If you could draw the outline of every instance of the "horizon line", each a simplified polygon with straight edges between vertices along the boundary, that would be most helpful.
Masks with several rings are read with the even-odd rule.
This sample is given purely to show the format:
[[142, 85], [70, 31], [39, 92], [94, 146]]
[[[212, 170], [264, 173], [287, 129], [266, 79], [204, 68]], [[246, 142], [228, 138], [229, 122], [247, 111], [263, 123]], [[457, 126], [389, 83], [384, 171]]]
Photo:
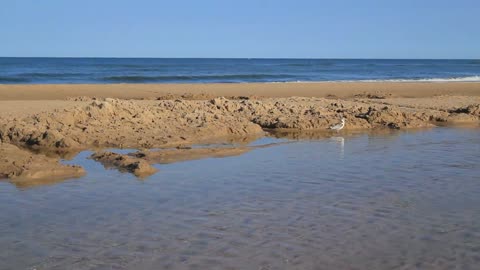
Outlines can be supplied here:
[[62, 58], [77, 59], [85, 58], [96, 59], [236, 59], [259, 60], [480, 60], [480, 58], [378, 58], [356, 57], [352, 58], [342, 57], [331, 57], [333, 58], [325, 57], [314, 57], [310, 58], [300, 57], [129, 57], [107, 56], [0, 56], [0, 58], [51, 58], [58, 59]]

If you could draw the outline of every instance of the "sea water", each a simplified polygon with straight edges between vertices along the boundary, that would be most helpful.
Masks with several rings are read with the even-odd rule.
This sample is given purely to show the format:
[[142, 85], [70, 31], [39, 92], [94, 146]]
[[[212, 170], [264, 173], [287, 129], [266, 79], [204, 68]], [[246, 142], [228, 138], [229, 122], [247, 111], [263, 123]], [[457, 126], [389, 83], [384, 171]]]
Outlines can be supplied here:
[[28, 84], [95, 83], [99, 84], [116, 83], [212, 83], [287, 82], [335, 81], [480, 81], [480, 60], [399, 60], [377, 59], [212, 59], [206, 58], [200, 59], [178, 58], [0, 58], [0, 84]]

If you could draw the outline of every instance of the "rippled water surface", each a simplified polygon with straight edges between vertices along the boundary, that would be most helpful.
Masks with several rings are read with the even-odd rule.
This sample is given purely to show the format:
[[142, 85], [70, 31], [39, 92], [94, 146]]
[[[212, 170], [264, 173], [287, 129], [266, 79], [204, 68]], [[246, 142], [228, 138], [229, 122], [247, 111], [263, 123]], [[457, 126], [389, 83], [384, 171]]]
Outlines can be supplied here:
[[221, 83], [323, 81], [356, 81], [360, 80], [389, 81], [480, 81], [480, 60], [438, 60], [416, 59], [248, 59], [237, 58], [233, 59], [199, 58], [8, 58], [0, 57], [0, 84], [33, 84], [92, 83], [96, 84], [115, 83]]
[[0, 269], [391, 269], [479, 269], [480, 261], [480, 129], [437, 128], [430, 130], [402, 132], [379, 135], [338, 136], [320, 140], [299, 141], [255, 150], [240, 156], [217, 159], [206, 159], [159, 166], [160, 172], [144, 180], [112, 170], [106, 170], [99, 164], [86, 159], [88, 152], [81, 153], [73, 162], [80, 163], [90, 171], [84, 178], [28, 188], [17, 187], [4, 180], [0, 185]]

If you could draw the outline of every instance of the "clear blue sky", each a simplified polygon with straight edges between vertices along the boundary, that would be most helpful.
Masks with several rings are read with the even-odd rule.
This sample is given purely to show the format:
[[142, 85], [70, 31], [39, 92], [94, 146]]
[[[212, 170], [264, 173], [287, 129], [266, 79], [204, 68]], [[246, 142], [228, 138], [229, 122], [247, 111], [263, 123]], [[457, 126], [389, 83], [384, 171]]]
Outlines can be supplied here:
[[480, 0], [332, 0], [328, 1], [314, 0], [177, 0], [173, 1], [151, 0], [0, 0], [0, 56], [141, 57], [244, 57], [345, 58], [480, 58]]

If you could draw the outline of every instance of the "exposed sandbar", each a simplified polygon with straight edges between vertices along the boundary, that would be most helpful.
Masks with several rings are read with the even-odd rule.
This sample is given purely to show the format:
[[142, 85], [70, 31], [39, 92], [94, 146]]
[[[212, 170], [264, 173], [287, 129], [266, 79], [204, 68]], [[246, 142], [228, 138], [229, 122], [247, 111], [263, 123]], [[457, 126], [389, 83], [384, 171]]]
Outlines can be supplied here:
[[[328, 126], [339, 122], [341, 117], [346, 118], [346, 127], [338, 134], [360, 130], [401, 129], [431, 127], [441, 124], [467, 124], [478, 125], [480, 118], [480, 84], [474, 83], [322, 83], [292, 84], [216, 84], [194, 85], [26, 85], [0, 85], [0, 142], [4, 149], [19, 149], [3, 151], [0, 156], [4, 162], [0, 170], [0, 177], [16, 178], [17, 174], [39, 179], [45, 170], [38, 171], [46, 161], [47, 157], [34, 154], [18, 148], [54, 153], [113, 147], [145, 149], [178, 147], [183, 148], [196, 144], [225, 142], [246, 143], [265, 135], [265, 130], [281, 131], [286, 134], [290, 131], [329, 134]], [[188, 149], [146, 154], [142, 159], [150, 163], [167, 163], [184, 160], [239, 154], [249, 150], [243, 147], [229, 151]], [[63, 172], [70, 169], [58, 163], [58, 159], [48, 159], [55, 166], [52, 175], [63, 176]], [[113, 166], [130, 169], [137, 160], [121, 160]], [[103, 154], [98, 160], [108, 162], [117, 160], [118, 156]], [[18, 164], [25, 164], [29, 158], [32, 165], [25, 165], [24, 172], [12, 170]], [[11, 153], [24, 151], [22, 155]], [[226, 94], [227, 98], [216, 95]], [[195, 90], [204, 92], [195, 94]]]
[[84, 169], [80, 167], [60, 164], [58, 159], [52, 158], [39, 154], [34, 154], [11, 144], [0, 143], [0, 178], [10, 178], [10, 181], [18, 187], [30, 187], [40, 185], [52, 184], [69, 178], [74, 178], [82, 176], [85, 174]]
[[126, 155], [119, 154], [111, 152], [100, 152], [92, 155], [91, 158], [102, 163], [106, 168], [114, 168], [118, 169], [123, 172], [128, 172], [132, 173], [138, 177], [145, 177], [150, 175], [156, 172], [157, 170], [144, 160], [139, 158]]

